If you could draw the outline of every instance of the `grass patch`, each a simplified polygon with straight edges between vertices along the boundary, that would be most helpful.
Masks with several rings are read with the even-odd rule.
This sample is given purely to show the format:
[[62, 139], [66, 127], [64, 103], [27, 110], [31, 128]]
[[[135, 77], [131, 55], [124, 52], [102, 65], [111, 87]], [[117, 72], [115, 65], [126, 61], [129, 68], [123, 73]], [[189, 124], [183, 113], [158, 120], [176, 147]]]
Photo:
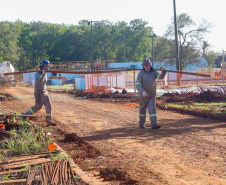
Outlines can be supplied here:
[[221, 114], [226, 112], [226, 103], [222, 102], [217, 102], [213, 103], [195, 103], [191, 105], [187, 105], [175, 104], [169, 104], [166, 106], [171, 107], [183, 109], [188, 109], [192, 110], [193, 109], [208, 110], [212, 112], [213, 113], [217, 113]]
[[200, 106], [204, 106], [208, 105], [209, 106], [215, 106], [226, 107], [226, 103], [222, 102], [216, 102], [214, 103], [194, 103], [194, 105]]
[[222, 85], [226, 85], [222, 83], [205, 84], [198, 84], [198, 86], [195, 82], [195, 84], [182, 84], [181, 86], [173, 85], [163, 86], [159, 85], [158, 84], [157, 89], [162, 89], [160, 88], [166, 87], [170, 89], [176, 89], [183, 88], [192, 87], [207, 86], [211, 86]]
[[208, 106], [200, 106], [186, 105], [173, 104], [169, 104], [166, 106], [171, 107], [185, 109], [191, 109], [189, 110], [195, 109], [210, 110], [212, 109]]
[[41, 130], [38, 130], [34, 129], [30, 130], [30, 125], [29, 121], [22, 121], [20, 120], [18, 124], [19, 124], [19, 128], [18, 130], [14, 128], [14, 129], [9, 132], [15, 137], [7, 138], [5, 138], [6, 142], [1, 146], [4, 148], [10, 149], [10, 155], [18, 155], [35, 153], [39, 153], [43, 152], [48, 151], [48, 146], [52, 141], [48, 138], [42, 135]]
[[74, 90], [74, 85], [72, 84], [67, 84], [63, 85], [47, 85], [47, 90], [52, 91], [67, 90]]

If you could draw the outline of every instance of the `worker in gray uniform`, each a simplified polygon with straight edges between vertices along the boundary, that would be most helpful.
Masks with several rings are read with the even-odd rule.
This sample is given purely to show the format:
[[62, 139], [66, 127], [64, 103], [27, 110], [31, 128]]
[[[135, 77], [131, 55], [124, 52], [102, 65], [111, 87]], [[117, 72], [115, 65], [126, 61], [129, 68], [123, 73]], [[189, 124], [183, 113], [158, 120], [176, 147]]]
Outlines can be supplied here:
[[46, 113], [46, 118], [47, 126], [56, 126], [56, 123], [53, 122], [52, 112], [51, 110], [51, 106], [49, 98], [49, 94], [48, 94], [46, 86], [47, 82], [47, 76], [46, 72], [48, 71], [50, 66], [50, 62], [47, 60], [43, 60], [41, 64], [39, 65], [40, 71], [38, 71], [35, 75], [35, 86], [34, 90], [35, 102], [35, 106], [32, 107], [28, 110], [30, 111], [25, 112], [24, 115], [31, 115], [35, 113], [41, 109], [43, 105], [45, 105]]
[[142, 63], [143, 69], [138, 73], [136, 83], [136, 87], [139, 93], [140, 106], [139, 113], [139, 128], [141, 129], [145, 129], [146, 111], [148, 106], [148, 109], [151, 123], [152, 129], [159, 129], [161, 126], [157, 124], [156, 107], [156, 79], [162, 79], [165, 77], [166, 73], [165, 68], [161, 67], [160, 70], [162, 70], [161, 74], [156, 71], [151, 67], [151, 63], [150, 59], [146, 58], [142, 61]]

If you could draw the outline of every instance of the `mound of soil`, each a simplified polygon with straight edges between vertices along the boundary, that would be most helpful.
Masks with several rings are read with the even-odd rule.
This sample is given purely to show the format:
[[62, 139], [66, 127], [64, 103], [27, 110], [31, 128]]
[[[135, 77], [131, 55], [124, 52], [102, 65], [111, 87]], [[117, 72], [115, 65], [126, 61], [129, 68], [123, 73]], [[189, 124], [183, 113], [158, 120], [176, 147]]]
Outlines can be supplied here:
[[[64, 143], [62, 147], [65, 151], [71, 150], [75, 150], [76, 152], [72, 154], [72, 157], [75, 162], [80, 163], [84, 160], [88, 158], [94, 158], [92, 159], [99, 157], [101, 154], [101, 152], [97, 149], [90, 145], [85, 139], [78, 136], [77, 135], [76, 133], [72, 133], [70, 134], [65, 134], [65, 138], [62, 140], [58, 142], [60, 142]], [[88, 166], [86, 166], [85, 168], [87, 171]]]
[[171, 93], [164, 93], [166, 94], [162, 94], [164, 95], [156, 99], [161, 100], [168, 103], [181, 102], [185, 102], [194, 101], [195, 99], [195, 95], [193, 94], [187, 94]]
[[5, 94], [1, 92], [0, 93], [0, 101], [10, 101], [15, 99], [9, 94]]
[[196, 99], [198, 99], [208, 101], [222, 101], [220, 100], [224, 99], [224, 97], [220, 92], [216, 91], [213, 92], [208, 90], [209, 91], [206, 91], [202, 93], [199, 94], [201, 95], [196, 95]]
[[193, 93], [180, 94], [178, 93], [167, 93], [163, 94], [163, 96], [156, 99], [166, 102], [171, 103], [178, 102], [176, 103], [183, 102], [207, 102], [211, 101], [212, 102], [216, 102], [224, 100], [225, 97], [219, 92], [215, 91], [211, 91], [207, 90], [209, 91], [205, 91], [199, 94]]
[[134, 180], [131, 180], [126, 173], [127, 172], [120, 171], [120, 170], [116, 168], [110, 169], [112, 168], [104, 168], [106, 169], [102, 169], [100, 170], [100, 174], [104, 179], [104, 181], [120, 181], [122, 185], [123, 184], [128, 185], [133, 185], [138, 184], [138, 181]]
[[2, 136], [3, 138], [3, 136], [6, 137], [12, 137], [13, 135], [4, 129], [2, 128], [0, 128], [0, 141]]
[[70, 134], [65, 134], [65, 137], [62, 142], [75, 142], [79, 144], [80, 143], [84, 143], [85, 141], [85, 140], [79, 137], [78, 137], [76, 133], [72, 133]]
[[120, 93], [117, 91], [113, 93], [107, 93], [97, 94], [90, 92], [86, 92], [82, 90], [80, 91], [70, 91], [69, 93], [77, 97], [80, 97], [88, 99], [96, 100], [116, 102], [135, 102], [139, 101], [139, 96], [136, 96], [132, 94], [128, 94], [126, 90], [125, 89], [121, 92], [123, 93]]
[[213, 112], [211, 112], [208, 110], [203, 110], [201, 109], [197, 110], [187, 109], [172, 107], [168, 107], [167, 105], [157, 104], [157, 107], [160, 109], [165, 110], [169, 110], [178, 112], [182, 114], [188, 114], [200, 117], [212, 118], [224, 121], [225, 119], [226, 121], [226, 114], [217, 114]]

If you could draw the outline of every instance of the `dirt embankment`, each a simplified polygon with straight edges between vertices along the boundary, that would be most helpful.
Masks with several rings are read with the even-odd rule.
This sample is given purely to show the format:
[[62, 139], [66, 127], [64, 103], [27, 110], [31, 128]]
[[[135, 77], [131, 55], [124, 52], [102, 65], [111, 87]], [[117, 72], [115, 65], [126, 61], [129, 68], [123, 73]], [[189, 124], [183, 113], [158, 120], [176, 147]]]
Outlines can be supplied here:
[[[184, 114], [189, 114], [202, 117], [218, 119], [219, 120], [226, 120], [226, 105], [225, 107], [226, 100], [226, 96], [221, 94], [220, 92], [214, 91], [209, 91], [209, 90], [203, 92], [199, 94], [193, 93], [180, 94], [176, 93], [167, 93], [157, 99], [157, 107], [163, 110], [169, 110], [178, 112]], [[172, 107], [168, 106], [168, 104], [172, 104], [181, 105], [180, 107]], [[209, 109], [202, 109], [202, 107], [199, 107], [200, 104], [207, 106], [203, 108], [209, 107]], [[216, 104], [216, 106], [212, 105]]]
[[[162, 128], [158, 130], [152, 130], [150, 124], [148, 116], [145, 130], [138, 130], [138, 109], [136, 106], [132, 107], [123, 106], [113, 101], [91, 101], [85, 98], [78, 98], [73, 95], [62, 93], [51, 93], [51, 99], [54, 117], [58, 124], [57, 129], [52, 129], [52, 132], [60, 146], [70, 154], [73, 150], [72, 157], [77, 164], [85, 171], [94, 178], [97, 184], [136, 184], [147, 185], [151, 184], [160, 185], [172, 185], [197, 184], [208, 185], [206, 184], [221, 185], [226, 184], [226, 170], [225, 166], [226, 158], [226, 147], [225, 140], [226, 122], [214, 119], [205, 118], [158, 109], [157, 112], [158, 121]], [[2, 103], [3, 108], [17, 112], [24, 112], [34, 105], [33, 88], [19, 87], [8, 89], [4, 91], [17, 98], [12, 101], [6, 101]], [[36, 114], [39, 117], [38, 124], [45, 125], [45, 112], [44, 107]]]

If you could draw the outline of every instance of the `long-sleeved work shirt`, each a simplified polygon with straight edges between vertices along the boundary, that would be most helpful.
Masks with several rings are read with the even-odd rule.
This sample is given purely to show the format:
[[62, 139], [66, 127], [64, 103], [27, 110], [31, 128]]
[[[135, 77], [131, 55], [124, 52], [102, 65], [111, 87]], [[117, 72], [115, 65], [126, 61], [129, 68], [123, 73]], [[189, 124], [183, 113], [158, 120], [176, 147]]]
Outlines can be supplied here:
[[47, 75], [42, 73], [43, 72], [38, 71], [40, 72], [36, 72], [35, 77], [35, 93], [38, 94], [44, 94], [46, 95], [47, 93], [48, 95], [46, 86], [47, 82]]
[[143, 69], [138, 74], [136, 82], [136, 87], [140, 95], [140, 98], [144, 98], [142, 96], [142, 92], [145, 91], [148, 93], [148, 97], [152, 97], [156, 96], [156, 79], [163, 79], [165, 77], [165, 73], [167, 72], [162, 72], [161, 74], [156, 71], [148, 71], [148, 72]]

